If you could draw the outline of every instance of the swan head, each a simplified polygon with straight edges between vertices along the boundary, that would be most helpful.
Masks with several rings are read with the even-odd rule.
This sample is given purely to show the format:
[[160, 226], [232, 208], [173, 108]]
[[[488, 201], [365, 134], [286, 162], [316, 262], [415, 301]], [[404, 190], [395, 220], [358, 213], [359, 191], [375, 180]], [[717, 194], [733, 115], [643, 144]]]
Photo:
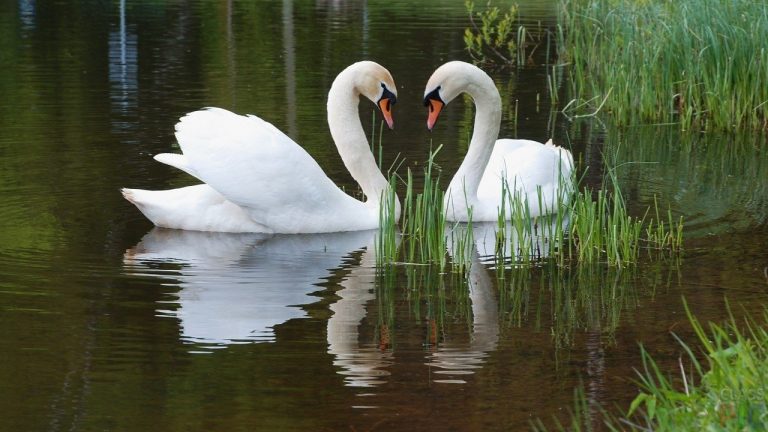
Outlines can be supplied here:
[[434, 71], [427, 83], [424, 95], [424, 106], [429, 109], [428, 114], [427, 126], [429, 130], [433, 129], [443, 108], [460, 94], [467, 91], [473, 97], [489, 85], [495, 89], [493, 82], [489, 76], [479, 68], [471, 64], [460, 61], [452, 61], [444, 64]]
[[357, 91], [378, 106], [389, 128], [393, 128], [392, 106], [397, 102], [397, 89], [393, 79], [389, 71], [385, 68], [377, 63], [370, 61], [361, 61], [350, 66], [346, 69], [354, 74], [354, 84]]

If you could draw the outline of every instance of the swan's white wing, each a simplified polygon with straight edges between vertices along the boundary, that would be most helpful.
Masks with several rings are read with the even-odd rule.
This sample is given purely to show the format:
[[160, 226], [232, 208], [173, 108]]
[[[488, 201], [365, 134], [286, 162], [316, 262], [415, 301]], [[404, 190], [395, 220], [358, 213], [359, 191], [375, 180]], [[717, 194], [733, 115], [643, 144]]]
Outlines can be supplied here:
[[561, 189], [561, 185], [569, 185], [571, 173], [573, 167], [572, 156], [568, 150], [554, 145], [549, 142], [545, 144], [529, 140], [521, 140], [501, 139], [496, 142], [494, 149], [481, 181], [478, 191], [478, 196], [482, 201], [500, 202], [502, 193], [502, 177], [506, 177], [510, 189], [514, 188], [517, 194], [527, 199], [533, 213], [540, 214], [538, 190], [541, 189], [542, 197], [548, 208], [552, 207], [553, 201]]
[[280, 232], [305, 231], [310, 228], [296, 225], [310, 223], [315, 219], [330, 218], [325, 213], [333, 212], [337, 214], [349, 211], [363, 204], [344, 193], [329, 179], [308, 153], [273, 125], [255, 116], [241, 116], [220, 108], [209, 108], [185, 115], [176, 126], [176, 136], [184, 155], [175, 159], [161, 157], [163, 161], [194, 175], [220, 193], [228, 200], [246, 209], [254, 220]]

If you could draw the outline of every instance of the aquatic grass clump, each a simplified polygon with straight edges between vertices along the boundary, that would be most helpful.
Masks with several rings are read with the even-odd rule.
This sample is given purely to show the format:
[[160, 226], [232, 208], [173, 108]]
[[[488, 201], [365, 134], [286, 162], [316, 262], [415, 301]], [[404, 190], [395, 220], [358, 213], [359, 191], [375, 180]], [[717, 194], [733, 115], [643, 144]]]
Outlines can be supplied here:
[[390, 176], [388, 189], [382, 192], [382, 197], [379, 209], [379, 224], [378, 233], [374, 241], [375, 244], [377, 261], [381, 263], [392, 260], [398, 254], [399, 234], [397, 228], [398, 221], [396, 211], [397, 207], [396, 182], [394, 176]]
[[631, 216], [620, 188], [615, 168], [609, 168], [602, 187], [594, 193], [587, 188], [574, 193], [569, 210], [570, 227], [568, 233], [569, 241], [567, 254], [569, 258], [575, 258], [581, 262], [607, 261], [610, 265], [624, 266], [637, 261], [641, 250], [676, 253], [681, 253], [683, 239], [682, 235], [684, 223], [682, 216], [677, 220], [673, 218], [671, 210], [667, 212], [666, 221], [662, 220], [657, 202], [654, 209], [648, 208], [642, 217]]
[[[535, 265], [550, 260], [562, 266], [592, 263], [606, 263], [612, 266], [625, 266], [638, 261], [641, 251], [677, 254], [682, 250], [683, 219], [675, 220], [669, 210], [664, 221], [657, 204], [640, 218], [629, 213], [613, 170], [609, 170], [609, 176], [603, 188], [594, 193], [588, 189], [574, 191], [564, 185], [577, 185], [575, 178], [561, 181], [560, 189], [568, 192], [557, 197], [552, 214], [532, 218], [531, 203], [511, 185], [502, 184], [502, 203], [492, 235], [494, 243], [490, 252], [484, 248], [488, 256], [494, 256], [494, 266], [501, 270], [508, 266]], [[405, 184], [406, 190], [399, 232], [395, 216], [395, 184], [393, 180], [381, 208], [381, 226], [376, 240], [380, 264], [395, 263], [437, 265], [442, 271], [450, 263], [452, 271], [462, 273], [472, 264], [472, 256], [479, 247], [470, 212], [469, 223], [450, 223], [445, 220], [444, 194], [439, 185], [439, 168], [433, 162], [439, 147], [430, 157], [424, 169], [424, 185], [422, 193], [415, 193], [413, 174], [409, 168]], [[540, 188], [535, 199], [539, 208], [547, 207]], [[476, 229], [488, 231], [487, 223]]]
[[590, 190], [579, 193], [574, 201], [572, 209], [573, 218], [570, 232], [576, 254], [579, 261], [592, 262], [604, 259], [610, 264], [621, 265], [635, 260], [638, 255], [642, 226], [641, 221], [627, 214], [623, 201], [619, 197], [611, 196], [602, 189], [597, 191], [597, 199], [593, 201]]
[[[389, 197], [382, 201], [379, 234], [377, 238], [378, 259], [380, 264], [435, 265], [442, 271], [447, 266], [449, 249], [460, 252], [452, 259], [461, 268], [466, 265], [467, 252], [472, 242], [471, 230], [458, 232], [448, 228], [443, 205], [444, 193], [440, 187], [440, 167], [433, 161], [441, 146], [433, 151], [424, 167], [423, 188], [420, 194], [414, 190], [414, 174], [409, 167], [403, 181], [406, 190], [402, 207], [402, 216], [400, 222], [394, 218], [394, 209], [396, 205], [395, 184], [395, 176], [390, 179]], [[401, 227], [398, 231], [398, 221]]]
[[[691, 366], [687, 372], [681, 360], [679, 379], [673, 380], [665, 375], [647, 351], [642, 350], [643, 369], [639, 374], [640, 393], [631, 404], [626, 417], [633, 420], [634, 430], [764, 430], [768, 421], [768, 329], [748, 319], [743, 327], [739, 325], [729, 310], [730, 319], [722, 326], [710, 322], [708, 330], [696, 319], [685, 303], [686, 314], [704, 351], [706, 364], [702, 364], [693, 351], [685, 342], [676, 337], [686, 353]], [[768, 321], [768, 309], [763, 315]], [[635, 425], [642, 422], [645, 426]]]
[[[749, 318], [741, 326], [729, 311], [730, 318], [723, 326], [711, 322], [706, 329], [685, 304], [686, 313], [697, 337], [697, 342], [704, 350], [698, 356], [690, 346], [675, 335], [686, 355], [679, 360], [677, 371], [669, 376], [645, 349], [641, 347], [642, 370], [638, 371], [640, 392], [624, 413], [617, 413], [598, 408], [608, 430], [667, 431], [750, 431], [765, 430], [768, 419], [768, 324], [759, 324]], [[593, 417], [589, 415], [590, 408], [582, 394], [576, 399], [576, 407], [568, 428], [558, 423], [558, 430], [590, 430]], [[539, 420], [533, 427], [537, 430], [547, 430]], [[768, 309], [763, 312], [763, 320], [768, 323]]]
[[[578, 263], [589, 263], [604, 262], [616, 266], [624, 266], [637, 261], [641, 250], [679, 253], [682, 248], [683, 219], [674, 220], [670, 211], [664, 221], [656, 205], [654, 215], [650, 207], [642, 217], [632, 216], [628, 210], [613, 170], [609, 170], [609, 175], [603, 187], [595, 192], [589, 189], [568, 192], [567, 196], [561, 194], [553, 204], [555, 210], [551, 215], [531, 218], [530, 204], [526, 198], [514, 192], [514, 188], [503, 184], [504, 196], [499, 214], [497, 235], [501, 238], [513, 237], [515, 242], [514, 250], [503, 250], [499, 240], [497, 252], [501, 257], [496, 262], [509, 261], [510, 253], [515, 263], [530, 263], [550, 258], [562, 266]], [[579, 184], [575, 177], [568, 180], [560, 179], [560, 190], [566, 189], [565, 185]], [[540, 209], [544, 206], [544, 199], [539, 189], [536, 198]]]
[[416, 193], [413, 189], [413, 175], [409, 167], [407, 175], [406, 193], [403, 205], [403, 214], [401, 226], [406, 260], [410, 263], [430, 263], [435, 264], [442, 270], [446, 264], [446, 237], [445, 233], [446, 221], [443, 205], [444, 194], [439, 185], [440, 176], [439, 169], [433, 160], [442, 147], [438, 147], [435, 151], [431, 152], [424, 171], [424, 185], [421, 193]]
[[596, 0], [562, 0], [560, 11], [559, 51], [561, 63], [568, 64], [571, 98], [578, 101], [592, 101], [590, 111], [600, 102], [618, 124], [635, 124], [641, 122], [679, 122], [684, 129], [694, 128], [703, 130], [745, 128], [768, 129], [768, 49], [765, 43], [768, 38], [768, 3], [751, 0], [681, 0], [672, 2]]

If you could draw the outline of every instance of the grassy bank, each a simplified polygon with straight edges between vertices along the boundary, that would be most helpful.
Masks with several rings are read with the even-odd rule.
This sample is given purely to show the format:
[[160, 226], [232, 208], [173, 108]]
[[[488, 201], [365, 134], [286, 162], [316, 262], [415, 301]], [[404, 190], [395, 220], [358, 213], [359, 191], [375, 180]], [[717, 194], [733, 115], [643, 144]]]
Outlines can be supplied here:
[[768, 3], [751, 0], [681, 0], [672, 2], [597, 0], [561, 0], [559, 47], [560, 62], [568, 65], [568, 84], [571, 97], [580, 103], [592, 101], [585, 109], [592, 109], [604, 100], [603, 112], [609, 112], [618, 124], [645, 122], [663, 123], [679, 122], [683, 128], [728, 130], [738, 128], [766, 129], [768, 125], [768, 51], [765, 42], [768, 38]]

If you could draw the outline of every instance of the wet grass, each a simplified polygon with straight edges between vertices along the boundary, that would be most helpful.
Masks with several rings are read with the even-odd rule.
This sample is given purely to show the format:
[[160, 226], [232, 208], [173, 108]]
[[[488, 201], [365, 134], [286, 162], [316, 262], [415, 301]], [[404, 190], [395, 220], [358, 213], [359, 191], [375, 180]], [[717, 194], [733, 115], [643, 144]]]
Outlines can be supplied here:
[[623, 266], [637, 261], [641, 251], [675, 254], [681, 252], [683, 239], [683, 217], [676, 220], [669, 209], [663, 217], [656, 202], [654, 208], [647, 208], [643, 216], [632, 216], [628, 210], [616, 177], [613, 171], [609, 171], [607, 186], [594, 192], [588, 189], [578, 192], [568, 210], [571, 223], [568, 234], [571, 241], [567, 243], [567, 254], [560, 254], [560, 260], [564, 263], [565, 259], [575, 259], [579, 262], [594, 262], [605, 261], [610, 265]]
[[743, 128], [768, 129], [768, 50], [764, 42], [768, 39], [768, 3], [751, 0], [718, 1], [714, 0], [683, 0], [671, 2], [596, 0], [562, 0], [558, 46], [561, 63], [568, 65], [568, 83], [574, 103], [566, 111], [581, 105], [581, 111], [592, 111], [603, 103], [602, 110], [609, 112], [616, 123], [624, 125], [645, 122], [663, 123], [676, 122], [684, 128], [702, 130]]
[[[743, 431], [764, 430], [768, 416], [768, 324], [768, 309], [764, 313], [763, 319], [766, 323], [758, 324], [752, 319], [740, 325], [731, 313], [729, 321], [722, 325], [709, 323], [707, 328], [695, 318], [686, 304], [686, 312], [697, 337], [696, 343], [703, 348], [703, 354], [697, 355], [691, 346], [678, 338], [687, 358], [679, 361], [679, 371], [671, 377], [665, 374], [647, 351], [642, 350], [643, 369], [638, 372], [640, 393], [625, 412], [616, 414], [603, 410], [602, 414], [607, 430], [669, 431], [694, 430], [738, 430]], [[557, 430], [592, 430], [592, 421], [585, 398], [581, 395], [576, 401], [576, 407], [569, 425], [558, 424]], [[546, 430], [540, 421], [533, 426], [537, 430]]]

